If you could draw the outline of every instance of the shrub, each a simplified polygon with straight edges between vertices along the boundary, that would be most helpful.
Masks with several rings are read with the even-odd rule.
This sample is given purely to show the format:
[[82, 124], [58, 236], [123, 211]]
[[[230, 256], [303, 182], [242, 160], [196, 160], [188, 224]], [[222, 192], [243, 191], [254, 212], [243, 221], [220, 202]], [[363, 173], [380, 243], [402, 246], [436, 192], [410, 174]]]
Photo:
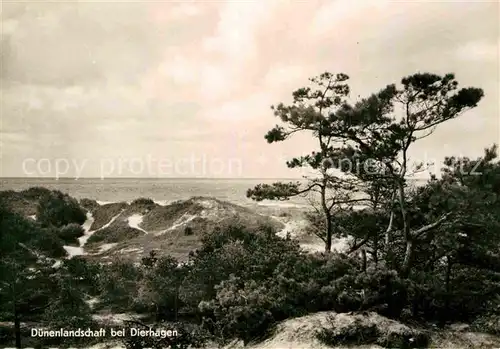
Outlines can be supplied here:
[[86, 212], [81, 208], [76, 200], [59, 191], [54, 191], [49, 194], [42, 197], [38, 204], [37, 219], [42, 225], [60, 227], [73, 223], [82, 224], [86, 221]]
[[48, 257], [55, 258], [66, 256], [66, 252], [63, 247], [62, 241], [59, 238], [54, 228], [42, 228], [39, 223], [34, 221], [19, 214], [4, 209], [0, 206], [0, 255], [7, 256], [19, 250], [19, 242], [30, 249], [38, 252]]
[[30, 244], [33, 248], [43, 252], [46, 256], [54, 258], [66, 257], [67, 253], [63, 246], [62, 240], [59, 238], [57, 230], [53, 228], [43, 228], [38, 230], [38, 234], [31, 239]]
[[101, 305], [106, 306], [114, 310], [121, 312], [131, 310], [136, 303], [138, 296], [138, 286], [143, 280], [143, 274], [140, 268], [129, 262], [119, 260], [109, 265], [102, 268], [100, 280], [100, 289], [102, 290], [101, 299]]
[[[354, 283], [359, 268], [354, 261], [346, 256], [333, 253], [328, 255], [312, 255], [302, 252], [295, 242], [281, 239], [263, 228], [251, 230], [238, 225], [221, 226], [212, 233], [204, 235], [202, 247], [191, 256], [191, 269], [183, 286], [184, 300], [188, 305], [198, 299], [197, 305], [204, 304], [203, 315], [206, 321], [212, 319], [212, 330], [217, 329], [225, 337], [236, 336], [244, 341], [248, 341], [269, 330], [276, 321], [317, 311], [337, 309], [342, 300], [339, 295], [343, 292], [348, 293]], [[349, 305], [344, 307], [350, 310], [360, 308], [361, 298], [357, 302], [343, 301]]]
[[317, 333], [317, 338], [322, 342], [330, 346], [357, 345], [367, 345], [376, 343], [380, 334], [379, 330], [375, 324], [364, 324], [360, 319], [356, 319], [353, 323], [339, 329], [332, 326], [328, 328], [322, 328]]
[[356, 278], [353, 285], [356, 290], [363, 293], [361, 308], [365, 310], [370, 310], [374, 308], [383, 309], [380, 314], [391, 317], [397, 317], [405, 306], [407, 301], [406, 297], [407, 287], [404, 281], [399, 278], [397, 272], [383, 267], [372, 267], [365, 273], [360, 273]]
[[192, 267], [188, 282], [194, 293], [190, 293], [192, 305], [197, 306], [201, 300], [214, 299], [217, 292], [214, 288], [223, 281], [228, 280], [231, 274], [237, 274], [244, 280], [265, 280], [273, 276], [275, 268], [282, 262], [295, 254], [301, 253], [298, 245], [291, 241], [286, 241], [264, 231], [250, 231], [240, 225], [229, 225], [219, 227], [215, 230], [202, 236], [202, 247], [190, 256]]
[[58, 229], [58, 235], [64, 242], [69, 243], [78, 243], [78, 238], [84, 235], [85, 232], [82, 226], [78, 224], [74, 223], [69, 223], [71, 224], [66, 225]]
[[80, 200], [80, 205], [87, 210], [91, 211], [92, 212], [101, 206], [97, 203], [97, 201], [85, 198], [84, 198]]
[[82, 293], [86, 293], [92, 296], [97, 296], [99, 292], [99, 282], [101, 271], [103, 267], [97, 262], [91, 261], [82, 256], [76, 256], [72, 258], [64, 260], [61, 267], [59, 269], [60, 272], [66, 272], [68, 275], [73, 277], [72, 283], [79, 288]]
[[216, 301], [206, 304], [205, 311], [210, 310], [214, 313], [218, 325], [224, 338], [234, 336], [244, 341], [245, 345], [255, 339], [262, 339], [263, 334], [269, 333], [271, 326], [275, 321], [271, 311], [273, 299], [267, 295], [265, 286], [260, 286], [254, 281], [245, 282], [238, 278], [233, 276], [228, 280], [222, 282], [217, 288], [217, 294]]
[[131, 205], [155, 205], [155, 203], [152, 199], [148, 198], [140, 198], [133, 200], [131, 203]]
[[25, 198], [33, 200], [39, 200], [43, 198], [44, 197], [51, 195], [51, 190], [48, 189], [43, 187], [32, 187], [25, 190], [21, 191], [21, 193]]
[[391, 327], [390, 324], [383, 324], [381, 318], [379, 323], [374, 323], [370, 321], [374, 319], [355, 317], [353, 322], [345, 326], [338, 325], [335, 320], [335, 316], [331, 315], [328, 319], [328, 325], [317, 331], [316, 336], [320, 341], [330, 346], [370, 345], [376, 344], [385, 348], [399, 348], [403, 349], [416, 348], [424, 348], [428, 347], [430, 340], [428, 333], [419, 330], [415, 330], [403, 325]]
[[192, 228], [188, 226], [184, 229], [184, 235], [189, 236], [193, 235], [194, 233]]
[[37, 206], [37, 200], [33, 200], [25, 197], [21, 192], [10, 190], [5, 191], [0, 191], [0, 206], [13, 212], [15, 212], [24, 216], [28, 216], [36, 214]]
[[131, 202], [130, 206], [136, 206], [149, 211], [150, 210], [151, 210], [157, 206], [156, 204], [152, 199], [148, 198], [138, 198]]
[[473, 322], [472, 326], [476, 331], [481, 332], [488, 333], [493, 335], [500, 336], [500, 315], [492, 313], [491, 314], [487, 314], [479, 317]]
[[495, 299], [491, 300], [488, 304], [489, 308], [487, 312], [477, 317], [472, 324], [472, 327], [478, 331], [488, 333], [495, 335], [500, 336], [500, 297], [498, 294]]
[[187, 271], [188, 266], [182, 265], [178, 265], [179, 263], [176, 259], [170, 256], [165, 256], [158, 258], [154, 253], [150, 253], [150, 257], [143, 258], [143, 265], [145, 268], [144, 277], [140, 286], [138, 301], [138, 305], [145, 304], [153, 304], [155, 315], [157, 320], [177, 320], [179, 312], [179, 308], [183, 307], [183, 303], [179, 298], [180, 288]]
[[377, 342], [377, 344], [386, 348], [400, 348], [404, 349], [415, 348], [428, 348], [430, 340], [429, 334], [415, 330], [411, 330], [406, 332], [391, 332], [385, 335], [382, 335]]

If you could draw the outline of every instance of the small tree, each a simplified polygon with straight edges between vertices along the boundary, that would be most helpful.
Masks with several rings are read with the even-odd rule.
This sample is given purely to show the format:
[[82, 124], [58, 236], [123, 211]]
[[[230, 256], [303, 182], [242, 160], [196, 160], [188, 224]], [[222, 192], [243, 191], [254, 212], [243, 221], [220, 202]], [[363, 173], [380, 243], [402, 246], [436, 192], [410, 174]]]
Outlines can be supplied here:
[[331, 161], [331, 155], [334, 148], [334, 139], [330, 133], [332, 119], [328, 117], [337, 109], [346, 104], [346, 99], [349, 93], [348, 76], [344, 74], [334, 75], [328, 72], [316, 77], [309, 79], [318, 89], [301, 88], [293, 92], [293, 103], [289, 106], [281, 104], [272, 107], [275, 115], [283, 122], [284, 126], [278, 125], [267, 133], [265, 137], [268, 143], [284, 141], [296, 133], [301, 132], [311, 133], [318, 143], [318, 148], [309, 155], [296, 157], [286, 163], [289, 168], [311, 168], [317, 172], [317, 177], [303, 177], [308, 180], [305, 186], [298, 182], [266, 184], [259, 184], [255, 188], [247, 190], [247, 197], [257, 201], [267, 200], [289, 200], [292, 196], [305, 195], [315, 193], [319, 195], [319, 207], [314, 206], [321, 215], [324, 229], [317, 234], [325, 243], [325, 251], [330, 253], [332, 245], [332, 237], [335, 229], [333, 215], [335, 209], [343, 205], [364, 201], [364, 199], [352, 199], [350, 193], [354, 188], [353, 183], [341, 179], [330, 170], [334, 167]]

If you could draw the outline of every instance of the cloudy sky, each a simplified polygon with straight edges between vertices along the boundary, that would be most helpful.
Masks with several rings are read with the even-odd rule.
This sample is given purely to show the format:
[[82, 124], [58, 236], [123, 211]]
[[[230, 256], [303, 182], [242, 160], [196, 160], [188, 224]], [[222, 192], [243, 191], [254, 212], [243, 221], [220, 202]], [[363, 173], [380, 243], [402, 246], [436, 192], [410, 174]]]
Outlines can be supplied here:
[[269, 106], [289, 99], [293, 90], [306, 84], [308, 78], [325, 71], [348, 73], [353, 95], [366, 95], [415, 72], [455, 73], [460, 85], [482, 87], [486, 94], [479, 107], [442, 127], [433, 136], [422, 141], [414, 151], [414, 159], [439, 159], [450, 154], [476, 156], [486, 147], [499, 140], [499, 6], [497, 1], [384, 1], [380, 0], [288, 1], [269, 0], [184, 2], [148, 1], [37, 2], [4, 0], [2, 5], [1, 62], [2, 101], [1, 118], [2, 176], [54, 176], [56, 169], [63, 176], [75, 176], [250, 177], [293, 177], [301, 174], [287, 170], [282, 158], [310, 152], [311, 141], [306, 135], [284, 143], [268, 145], [262, 137], [276, 122]]

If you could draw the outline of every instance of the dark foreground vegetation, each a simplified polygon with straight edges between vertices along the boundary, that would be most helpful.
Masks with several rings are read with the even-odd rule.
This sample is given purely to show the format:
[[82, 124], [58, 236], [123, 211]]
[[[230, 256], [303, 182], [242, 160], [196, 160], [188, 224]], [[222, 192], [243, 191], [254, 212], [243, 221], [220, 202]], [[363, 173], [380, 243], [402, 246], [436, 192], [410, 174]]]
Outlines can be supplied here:
[[[100, 327], [91, 317], [94, 311], [132, 312], [144, 315], [144, 319], [129, 326], [161, 326], [178, 330], [181, 336], [164, 339], [123, 339], [127, 348], [186, 348], [189, 344], [200, 347], [209, 342], [223, 344], [237, 338], [248, 344], [268, 336], [279, 321], [321, 311], [350, 312], [375, 312], [392, 319], [413, 324], [421, 330], [397, 336], [381, 332], [377, 327], [356, 322], [339, 332], [333, 325], [318, 330], [317, 337], [327, 345], [376, 343], [386, 347], [427, 347], [430, 340], [428, 329], [431, 324], [443, 327], [452, 322], [466, 322], [476, 330], [500, 335], [500, 169], [495, 145], [477, 159], [449, 157], [445, 160], [440, 174], [421, 187], [412, 187], [406, 180], [412, 167], [406, 155], [410, 145], [442, 123], [475, 106], [482, 97], [482, 90], [470, 88], [459, 90], [452, 74], [441, 77], [429, 74], [419, 74], [403, 79], [401, 88], [391, 86], [350, 107], [344, 99], [347, 94], [346, 76], [325, 74], [312, 81], [321, 87], [318, 91], [305, 88], [294, 93], [294, 106], [279, 106], [274, 110], [291, 129], [279, 126], [267, 135], [269, 142], [284, 140], [295, 131], [310, 131], [319, 140], [319, 152], [289, 161], [289, 167], [310, 166], [321, 173], [302, 189], [298, 183], [278, 183], [249, 190], [248, 195], [255, 199], [284, 199], [313, 190], [319, 193], [319, 209], [310, 211], [311, 229], [325, 241], [325, 253], [310, 254], [303, 252], [294, 240], [278, 238], [271, 227], [249, 227], [237, 221], [201, 233], [201, 248], [192, 252], [186, 264], [160, 253], [152, 254], [137, 264], [119, 260], [106, 264], [77, 257], [63, 262], [54, 268], [54, 259], [66, 256], [63, 246], [83, 233], [76, 227], [85, 221], [85, 210], [65, 194], [38, 188], [30, 189], [28, 197], [38, 200], [37, 221], [30, 219], [19, 210], [27, 196], [13, 193], [0, 196], [0, 320], [15, 324], [0, 328], [0, 342], [17, 347], [78, 344], [77, 339], [53, 342], [28, 337], [20, 322], [33, 322], [48, 329]], [[331, 252], [332, 238], [351, 236], [350, 249], [344, 253]], [[369, 160], [374, 172], [362, 166], [355, 170], [336, 161], [345, 158], [362, 163]], [[399, 102], [406, 107], [402, 121], [392, 117]], [[349, 175], [341, 177], [331, 174], [334, 167]], [[366, 194], [364, 200], [349, 197], [354, 192]], [[352, 206], [361, 201], [366, 208], [356, 211]], [[85, 300], [99, 299], [93, 310]]]

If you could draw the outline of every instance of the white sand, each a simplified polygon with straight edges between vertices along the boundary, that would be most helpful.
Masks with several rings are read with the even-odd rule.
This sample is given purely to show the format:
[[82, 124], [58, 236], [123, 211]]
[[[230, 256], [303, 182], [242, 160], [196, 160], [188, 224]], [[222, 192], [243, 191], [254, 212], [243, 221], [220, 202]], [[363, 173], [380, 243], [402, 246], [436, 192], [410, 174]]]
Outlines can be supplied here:
[[105, 252], [111, 249], [117, 245], [117, 243], [106, 243], [108, 244], [104, 244], [98, 247], [101, 249], [99, 250], [98, 254]]
[[148, 232], [143, 229], [139, 226], [142, 223], [143, 219], [143, 215], [137, 214], [131, 215], [133, 216], [128, 217], [128, 223], [130, 227], [137, 229], [145, 233], [146, 234], [148, 234]]
[[93, 232], [90, 231], [90, 228], [95, 220], [90, 212], [87, 212], [87, 219], [82, 226], [84, 230], [84, 235], [79, 238], [78, 239], [81, 248], [82, 247], [86, 244], [86, 243], [89, 238], [92, 234]]
[[161, 206], [167, 206], [171, 204], [171, 203], [175, 201], [172, 200], [154, 200], [153, 202], [158, 205]]
[[144, 250], [143, 248], [127, 248], [119, 250], [119, 253], [122, 254], [126, 253], [128, 254], [133, 253], [137, 254], [141, 254], [145, 251]]
[[84, 235], [79, 238], [78, 239], [80, 247], [70, 246], [63, 246], [63, 248], [67, 251], [68, 255], [67, 259], [71, 259], [75, 256], [83, 255], [86, 254], [83, 248], [88, 239], [92, 234], [92, 232], [90, 232], [90, 228], [94, 220], [93, 215], [89, 212], [87, 212], [87, 219], [82, 226], [84, 230]]
[[[91, 227], [94, 221], [92, 214], [88, 212], [87, 215], [87, 219], [82, 226], [84, 229], [84, 235], [78, 239], [80, 245], [79, 247], [71, 246], [62, 246], [67, 251], [68, 255], [67, 259], [72, 259], [74, 256], [85, 255], [89, 254], [85, 252], [84, 247], [88, 240], [96, 231], [90, 231], [90, 227]], [[115, 216], [105, 225], [101, 229], [109, 227], [122, 213], [124, 211], [123, 209], [120, 213]], [[106, 244], [101, 247], [101, 251], [97, 252], [100, 253], [105, 252], [117, 244]], [[110, 247], [109, 245], [114, 245]]]
[[74, 257], [75, 256], [83, 255], [84, 253], [84, 251], [82, 247], [68, 246], [63, 246], [63, 247], [66, 251], [68, 254], [68, 259], [70, 259]]
[[[285, 239], [287, 235], [292, 239], [298, 240], [301, 247], [304, 250], [311, 253], [320, 252], [324, 252], [325, 248], [325, 244], [319, 237], [308, 235], [305, 233], [308, 223], [305, 219], [294, 219], [287, 221], [281, 217], [271, 216], [273, 218], [286, 225], [284, 228], [275, 235]], [[342, 238], [332, 240], [332, 251], [337, 250], [335, 251], [341, 252], [346, 251], [348, 247], [349, 238]]]
[[102, 206], [103, 205], [115, 203], [117, 202], [109, 201], [102, 201], [96, 200], [97, 203]]
[[92, 318], [97, 321], [99, 321], [117, 324], [121, 324], [125, 321], [128, 321], [141, 318], [145, 316], [143, 315], [136, 314], [130, 313], [122, 313], [114, 314], [110, 313], [112, 314], [96, 314], [92, 315]]

